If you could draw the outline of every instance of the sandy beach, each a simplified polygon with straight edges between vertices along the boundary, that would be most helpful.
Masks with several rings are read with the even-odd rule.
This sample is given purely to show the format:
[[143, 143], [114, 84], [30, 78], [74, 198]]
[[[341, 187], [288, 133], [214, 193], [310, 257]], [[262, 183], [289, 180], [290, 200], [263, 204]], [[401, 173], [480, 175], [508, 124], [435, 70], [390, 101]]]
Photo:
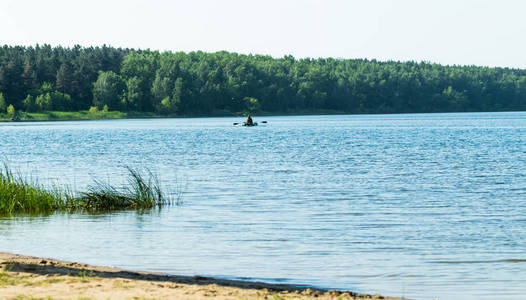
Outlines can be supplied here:
[[0, 299], [47, 299], [194, 299], [368, 299], [400, 299], [373, 295], [357, 294], [352, 292], [328, 291], [289, 285], [271, 284], [218, 279], [195, 276], [174, 276], [162, 274], [129, 271], [108, 267], [88, 265], [45, 258], [32, 257], [0, 252]]

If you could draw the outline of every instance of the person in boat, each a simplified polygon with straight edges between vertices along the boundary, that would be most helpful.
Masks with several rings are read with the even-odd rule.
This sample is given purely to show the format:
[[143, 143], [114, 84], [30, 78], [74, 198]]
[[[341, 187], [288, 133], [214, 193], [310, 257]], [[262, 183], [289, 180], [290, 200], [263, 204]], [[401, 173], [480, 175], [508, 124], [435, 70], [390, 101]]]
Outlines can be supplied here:
[[248, 116], [245, 124], [248, 126], [252, 126], [253, 125], [253, 121], [250, 115], [250, 113]]

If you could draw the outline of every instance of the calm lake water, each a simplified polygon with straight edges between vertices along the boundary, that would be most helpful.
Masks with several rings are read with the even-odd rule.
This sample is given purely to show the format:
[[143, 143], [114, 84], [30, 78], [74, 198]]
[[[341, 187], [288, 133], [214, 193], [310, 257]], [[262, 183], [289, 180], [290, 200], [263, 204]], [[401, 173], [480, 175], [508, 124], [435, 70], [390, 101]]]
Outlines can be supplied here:
[[168, 190], [183, 189], [183, 204], [147, 213], [125, 212], [92, 216], [83, 214], [0, 218], [0, 251], [141, 270], [301, 284], [422, 299], [526, 299], [526, 112], [514, 113], [413, 114], [393, 115], [267, 117], [254, 120], [267, 120], [268, 124], [252, 128], [232, 126], [239, 118], [161, 119], [34, 123], [0, 123], [0, 157], [13, 168], [46, 184], [66, 185], [82, 191], [94, 178], [124, 183], [127, 166], [147, 167], [157, 172]]

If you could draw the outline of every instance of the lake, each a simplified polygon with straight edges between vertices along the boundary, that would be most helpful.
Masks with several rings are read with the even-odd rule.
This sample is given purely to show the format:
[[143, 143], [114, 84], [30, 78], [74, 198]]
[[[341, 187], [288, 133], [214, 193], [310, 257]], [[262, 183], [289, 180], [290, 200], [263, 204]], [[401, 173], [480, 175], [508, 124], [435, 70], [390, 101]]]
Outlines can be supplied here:
[[66, 185], [75, 190], [83, 190], [95, 179], [119, 183], [126, 181], [126, 166], [149, 168], [158, 174], [167, 191], [174, 195], [181, 190], [183, 204], [146, 212], [123, 212], [96, 215], [76, 214], [58, 214], [42, 217], [0, 217], [0, 251], [139, 270], [307, 285], [421, 299], [523, 299], [526, 295], [526, 112], [503, 113], [487, 113], [258, 117], [253, 121], [269, 123], [250, 128], [231, 125], [243, 118], [195, 118], [16, 123], [0, 123], [0, 158], [16, 171], [47, 185]]

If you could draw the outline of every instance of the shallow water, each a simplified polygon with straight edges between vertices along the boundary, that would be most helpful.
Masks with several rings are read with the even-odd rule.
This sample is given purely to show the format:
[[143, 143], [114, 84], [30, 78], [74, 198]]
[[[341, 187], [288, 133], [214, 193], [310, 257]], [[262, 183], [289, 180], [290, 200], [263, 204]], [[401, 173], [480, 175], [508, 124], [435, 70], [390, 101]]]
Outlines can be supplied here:
[[254, 121], [268, 120], [268, 124], [250, 128], [231, 126], [240, 118], [124, 120], [39, 123], [0, 123], [0, 157], [13, 168], [49, 184], [66, 184], [76, 190], [84, 189], [95, 177], [122, 183], [125, 179], [125, 166], [146, 166], [158, 172], [168, 190], [184, 189], [183, 205], [145, 213], [125, 212], [92, 216], [80, 214], [6, 218], [0, 218], [0, 251], [55, 258], [130, 269], [302, 284], [421, 299], [525, 299], [526, 290], [526, 113], [486, 113], [276, 117], [258, 118]]

